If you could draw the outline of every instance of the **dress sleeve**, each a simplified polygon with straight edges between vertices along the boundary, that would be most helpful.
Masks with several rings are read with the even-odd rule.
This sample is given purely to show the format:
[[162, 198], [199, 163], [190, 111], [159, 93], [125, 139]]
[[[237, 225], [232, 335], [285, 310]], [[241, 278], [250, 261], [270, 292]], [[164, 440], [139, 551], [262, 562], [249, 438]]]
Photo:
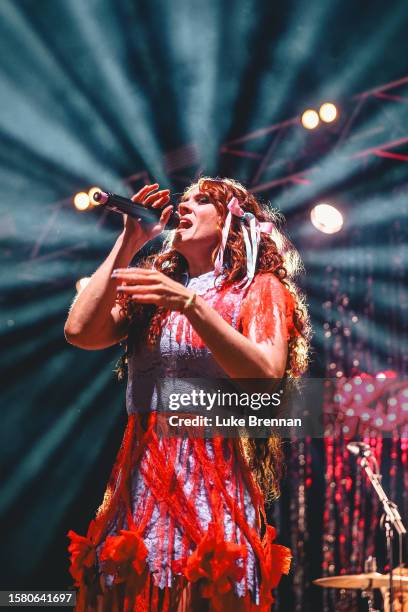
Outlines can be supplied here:
[[257, 274], [242, 302], [238, 320], [238, 328], [247, 337], [251, 336], [257, 343], [269, 339], [273, 339], [278, 329], [283, 329], [287, 341], [299, 333], [295, 328], [293, 317], [295, 304], [293, 296], [283, 283], [272, 273]]

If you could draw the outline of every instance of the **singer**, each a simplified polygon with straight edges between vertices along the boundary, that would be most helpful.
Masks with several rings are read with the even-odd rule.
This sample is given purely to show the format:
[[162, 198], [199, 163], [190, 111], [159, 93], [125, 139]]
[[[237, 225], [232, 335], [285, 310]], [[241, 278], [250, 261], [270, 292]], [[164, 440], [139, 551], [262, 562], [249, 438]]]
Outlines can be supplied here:
[[69, 530], [72, 575], [79, 590], [76, 611], [153, 610], [181, 612], [210, 610], [269, 611], [273, 601], [272, 590], [290, 567], [290, 550], [275, 543], [275, 529], [266, 522], [264, 502], [278, 495], [281, 458], [279, 438], [251, 439], [163, 437], [155, 426], [157, 417], [153, 382], [161, 377], [298, 378], [307, 368], [310, 332], [309, 319], [304, 299], [292, 278], [301, 262], [294, 248], [277, 227], [279, 215], [263, 207], [241, 184], [230, 179], [202, 178], [186, 190], [179, 203], [180, 226], [170, 233], [159, 254], [150, 255], [137, 267], [128, 267], [142, 246], [163, 230], [171, 212], [168, 190], [157, 191], [158, 184], [145, 186], [132, 199], [138, 203], [163, 210], [158, 224], [146, 226], [126, 216], [123, 229], [112, 250], [73, 303], [64, 329], [68, 342], [85, 349], [103, 349], [126, 339], [128, 375], [126, 399], [128, 423], [102, 502], [84, 537]]

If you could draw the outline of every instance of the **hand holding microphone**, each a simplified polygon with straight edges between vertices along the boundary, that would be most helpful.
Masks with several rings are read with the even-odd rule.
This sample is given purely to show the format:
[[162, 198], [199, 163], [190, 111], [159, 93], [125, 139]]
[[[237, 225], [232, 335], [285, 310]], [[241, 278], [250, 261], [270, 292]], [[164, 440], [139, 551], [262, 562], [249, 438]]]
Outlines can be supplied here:
[[[136, 204], [142, 204], [145, 208], [150, 208], [156, 213], [152, 223], [148, 223], [138, 220], [129, 215], [125, 215], [124, 220], [125, 233], [139, 234], [140, 238], [146, 242], [152, 239], [161, 233], [164, 229], [171, 216], [173, 209], [172, 204], [168, 205], [170, 201], [170, 190], [161, 190], [157, 191], [160, 185], [156, 184], [146, 185], [132, 196], [131, 200]], [[161, 215], [157, 214], [161, 209]]]
[[170, 229], [177, 227], [179, 219], [178, 214], [171, 203], [168, 207], [167, 205], [170, 201], [170, 193], [169, 189], [156, 191], [159, 186], [156, 182], [155, 184], [146, 185], [129, 199], [112, 193], [101, 191], [93, 191], [91, 200], [95, 204], [104, 206], [110, 210], [124, 214], [124, 229], [125, 237], [130, 238], [135, 241], [145, 243], [152, 239], [161, 233], [165, 228]]
[[77, 210], [88, 210], [91, 204], [117, 212], [124, 216], [124, 229], [117, 238], [110, 252], [104, 261], [94, 273], [83, 290], [79, 292], [70, 311], [64, 329], [67, 340], [75, 346], [92, 350], [108, 347], [118, 343], [126, 337], [127, 327], [121, 306], [116, 304], [118, 282], [127, 285], [126, 279], [113, 280], [113, 270], [128, 270], [134, 257], [146, 243], [171, 225], [170, 220], [177, 224], [179, 215], [170, 203], [170, 190], [159, 190], [159, 185], [156, 183], [142, 187], [131, 199], [113, 194], [106, 193], [96, 186], [90, 189], [88, 193], [80, 192], [74, 197], [74, 204]]

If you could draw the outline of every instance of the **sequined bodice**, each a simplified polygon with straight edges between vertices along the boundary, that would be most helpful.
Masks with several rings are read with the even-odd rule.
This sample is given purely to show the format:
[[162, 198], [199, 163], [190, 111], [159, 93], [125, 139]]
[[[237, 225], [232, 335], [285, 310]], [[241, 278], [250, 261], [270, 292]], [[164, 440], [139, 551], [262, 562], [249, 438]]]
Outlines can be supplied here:
[[[128, 367], [128, 379], [126, 399], [128, 413], [144, 410], [155, 410], [157, 402], [155, 391], [157, 379], [174, 378], [225, 378], [226, 374], [214, 359], [210, 351], [192, 327], [185, 315], [177, 311], [171, 311], [164, 322], [160, 340], [153, 349], [143, 344], [130, 353]], [[189, 279], [187, 287], [201, 296], [236, 329], [243, 291], [233, 289], [221, 292], [217, 289], [218, 282], [214, 270]]]

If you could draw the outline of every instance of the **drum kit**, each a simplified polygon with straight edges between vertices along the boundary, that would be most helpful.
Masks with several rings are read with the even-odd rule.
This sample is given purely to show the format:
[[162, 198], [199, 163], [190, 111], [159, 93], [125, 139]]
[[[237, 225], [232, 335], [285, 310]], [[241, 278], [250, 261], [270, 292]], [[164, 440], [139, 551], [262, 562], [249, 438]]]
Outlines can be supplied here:
[[[376, 572], [366, 572], [368, 573], [342, 575], [326, 577], [315, 580], [314, 583], [322, 587], [327, 587], [343, 589], [360, 589], [366, 591], [374, 589], [388, 588], [390, 578], [389, 574], [383, 574]], [[398, 589], [402, 586], [404, 590], [408, 590], [408, 575], [404, 576], [394, 573], [392, 577], [394, 584], [394, 589]]]
[[[384, 611], [388, 612], [394, 608], [394, 612], [408, 612], [408, 575], [403, 575], [404, 569], [399, 568], [393, 572], [392, 577], [388, 574], [382, 574], [374, 571], [357, 574], [331, 576], [318, 579], [312, 582], [320, 587], [342, 589], [358, 589], [362, 591], [362, 597], [367, 598], [369, 612], [378, 612], [373, 608], [374, 593], [374, 589], [380, 589], [384, 597]], [[390, 603], [389, 592], [390, 579], [392, 581], [393, 587], [393, 596], [392, 607]], [[408, 573], [408, 568], [404, 570]]]
[[[403, 542], [407, 532], [404, 526], [396, 504], [389, 500], [381, 484], [381, 477], [376, 460], [367, 444], [360, 442], [352, 442], [346, 445], [349, 452], [361, 458], [360, 465], [364, 470], [383, 506], [383, 514], [380, 525], [385, 531], [387, 546], [388, 565], [392, 571], [387, 574], [377, 573], [376, 558], [370, 557], [366, 560], [364, 573], [322, 577], [312, 582], [321, 587], [345, 590], [350, 589], [359, 589], [363, 598], [367, 598], [368, 612], [380, 612], [374, 608], [374, 589], [380, 589], [384, 599], [384, 612], [408, 612], [408, 569], [403, 564]], [[398, 567], [394, 568], [392, 543], [394, 532], [398, 535], [399, 551], [399, 558]]]

